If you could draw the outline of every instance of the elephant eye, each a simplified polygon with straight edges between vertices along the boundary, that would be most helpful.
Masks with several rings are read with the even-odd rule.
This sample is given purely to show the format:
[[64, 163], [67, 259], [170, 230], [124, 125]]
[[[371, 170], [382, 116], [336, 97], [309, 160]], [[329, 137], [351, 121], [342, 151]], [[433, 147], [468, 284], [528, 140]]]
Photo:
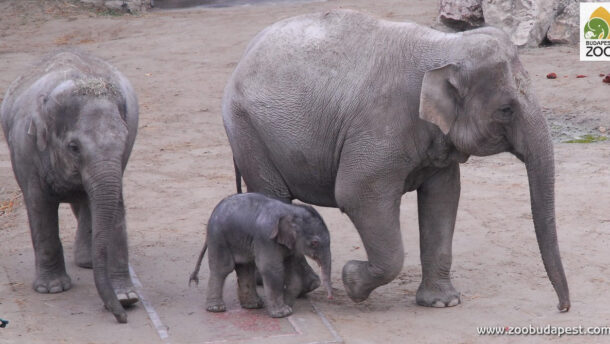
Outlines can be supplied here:
[[310, 247], [315, 248], [317, 248], [319, 245], [319, 241], [315, 239], [310, 242]]
[[496, 116], [495, 116], [498, 121], [503, 122], [508, 122], [512, 120], [513, 114], [513, 108], [509, 105], [505, 105], [507, 106], [502, 106], [497, 112]]
[[76, 143], [72, 141], [68, 145], [68, 149], [74, 154], [78, 154], [80, 153], [80, 149], [77, 143]]

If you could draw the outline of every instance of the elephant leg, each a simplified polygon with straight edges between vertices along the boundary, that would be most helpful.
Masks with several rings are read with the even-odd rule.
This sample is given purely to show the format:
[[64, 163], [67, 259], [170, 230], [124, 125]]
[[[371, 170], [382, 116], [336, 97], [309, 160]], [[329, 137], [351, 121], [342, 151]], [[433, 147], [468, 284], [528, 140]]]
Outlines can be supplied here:
[[311, 267], [306, 260], [305, 256], [301, 255], [293, 256], [291, 267], [292, 269], [293, 287], [296, 293], [296, 297], [303, 297], [308, 293], [316, 289], [321, 285], [321, 281], [319, 277]]
[[255, 265], [251, 263], [249, 264], [235, 264], [235, 270], [237, 275], [239, 300], [242, 307], [248, 309], [257, 309], [263, 307], [263, 300], [259, 296], [256, 290]]
[[[268, 151], [265, 147], [265, 143], [259, 140], [251, 127], [250, 121], [241, 122], [241, 119], [250, 117], [246, 114], [236, 117], [236, 125], [239, 131], [240, 135], [228, 136], [234, 140], [230, 142], [234, 156], [234, 161], [247, 187], [247, 191], [261, 193], [267, 196], [289, 203], [293, 198], [288, 187], [285, 182], [284, 179], [268, 156]], [[247, 147], [247, 149], [242, 149], [237, 147]]]
[[91, 212], [89, 206], [88, 200], [84, 199], [78, 202], [72, 203], [71, 206], [73, 212], [76, 218], [78, 223], [74, 249], [74, 257], [76, 265], [85, 268], [92, 269], [92, 231]]
[[400, 200], [395, 200], [394, 204], [380, 205], [371, 205], [345, 210], [356, 227], [366, 250], [369, 261], [350, 260], [344, 265], [342, 273], [342, 279], [348, 295], [354, 302], [361, 302], [367, 299], [373, 290], [392, 281], [401, 271], [404, 260], [404, 252], [399, 223], [399, 208]]
[[128, 249], [128, 243], [126, 229], [125, 212], [123, 198], [121, 195], [114, 227], [109, 238], [108, 257], [108, 272], [111, 284], [119, 301], [124, 307], [135, 303], [139, 301], [139, 297], [133, 285], [129, 272]]
[[57, 293], [71, 289], [71, 278], [66, 274], [64, 257], [62, 245], [59, 237], [58, 218], [58, 211], [59, 203], [45, 199], [40, 191], [32, 192], [28, 192], [24, 190], [24, 195], [30, 227], [32, 240], [35, 253], [36, 277], [33, 286], [34, 290], [40, 293]]
[[293, 256], [288, 258], [284, 261], [285, 281], [284, 300], [287, 305], [293, 306], [295, 299], [302, 293], [303, 289], [303, 279], [301, 274], [297, 270], [299, 263], [297, 261], [297, 257]]
[[[285, 269], [281, 255], [279, 253], [270, 259], [266, 258], [261, 258], [260, 255], [256, 257], [256, 262], [263, 281], [265, 296], [265, 302], [267, 310], [271, 317], [277, 318], [287, 316], [292, 314], [292, 308], [285, 303], [284, 297], [285, 275]], [[267, 252], [267, 257], [273, 253]]]
[[[393, 280], [401, 271], [404, 259], [404, 253], [399, 222], [401, 183], [393, 183], [389, 180], [364, 179], [355, 181], [347, 176], [353, 176], [352, 171], [340, 172], [343, 176], [338, 178], [336, 188], [336, 198], [338, 206], [348, 215], [358, 231], [367, 253], [368, 261], [349, 260], [343, 268], [342, 278], [348, 296], [355, 302], [361, 302], [367, 299], [371, 292], [376, 288]], [[377, 190], [373, 190], [372, 185], [378, 185]]]
[[[207, 311], [212, 312], [223, 312], [227, 310], [223, 299], [223, 290], [225, 279], [236, 267], [233, 258], [229, 252], [228, 247], [224, 246], [208, 245], [208, 255], [209, 273], [206, 306]], [[210, 238], [208, 236], [208, 242], [210, 242]]]
[[459, 165], [455, 164], [442, 170], [424, 182], [417, 190], [418, 200], [418, 211], [420, 235], [420, 250], [422, 270], [422, 281], [416, 294], [416, 301], [419, 305], [433, 307], [447, 307], [454, 306], [460, 303], [460, 296], [453, 286], [450, 279], [450, 270], [452, 262], [452, 240], [460, 193], [460, 178]]

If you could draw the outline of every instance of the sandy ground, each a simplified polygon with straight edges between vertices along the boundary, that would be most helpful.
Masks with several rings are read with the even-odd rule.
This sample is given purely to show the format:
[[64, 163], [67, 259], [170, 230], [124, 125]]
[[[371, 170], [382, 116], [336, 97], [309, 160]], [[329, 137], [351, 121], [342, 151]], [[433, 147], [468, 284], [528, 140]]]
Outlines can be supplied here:
[[[187, 281], [203, 241], [207, 219], [217, 201], [234, 192], [231, 154], [221, 121], [220, 104], [223, 88], [249, 40], [261, 29], [280, 19], [303, 13], [342, 7], [363, 10], [391, 20], [409, 20], [436, 27], [437, 2], [424, 0], [336, 1], [150, 12], [139, 16], [115, 16], [80, 8], [67, 1], [36, 1], [8, 0], [0, 2], [0, 96], [14, 79], [43, 54], [59, 46], [74, 45], [93, 52], [117, 66], [135, 85], [141, 104], [139, 135], [124, 180], [128, 217], [131, 263], [148, 306], [157, 313], [163, 340], [142, 302], [129, 310], [129, 324], [119, 326], [103, 308], [94, 286], [91, 271], [75, 267], [72, 251], [76, 223], [67, 204], [60, 207], [61, 234], [73, 287], [69, 292], [51, 295], [36, 294], [31, 288], [34, 272], [33, 254], [24, 206], [11, 170], [7, 145], [0, 139], [0, 318], [11, 321], [0, 333], [0, 343], [202, 343], [206, 342], [301, 343], [343, 341], [350, 343], [462, 343], [554, 340], [554, 336], [520, 337], [486, 337], [477, 335], [477, 326], [610, 326], [608, 267], [610, 263], [610, 169], [610, 142], [587, 144], [560, 143], [572, 134], [596, 132], [599, 126], [610, 127], [608, 85], [602, 84], [598, 73], [610, 73], [610, 63], [579, 63], [577, 47], [557, 46], [521, 51], [521, 56], [556, 134], [557, 218], [561, 252], [570, 286], [573, 308], [563, 315], [556, 310], [557, 299], [543, 268], [534, 235], [525, 167], [509, 154], [470, 159], [462, 168], [462, 196], [455, 233], [453, 283], [462, 293], [462, 305], [448, 309], [434, 309], [416, 306], [414, 298], [421, 277], [415, 193], [404, 195], [401, 214], [406, 263], [398, 279], [376, 290], [362, 305], [350, 302], [343, 289], [340, 272], [346, 260], [365, 257], [358, 235], [349, 220], [336, 209], [320, 208], [332, 234], [334, 301], [327, 301], [322, 290], [313, 292], [308, 299], [299, 301], [291, 319], [271, 320], [262, 311], [242, 312], [235, 301], [234, 279], [226, 283], [230, 312], [215, 316], [204, 311], [205, 284], [189, 290]], [[564, 336], [563, 342], [607, 342], [608, 336]], [[548, 72], [557, 72], [558, 80], [545, 79]], [[207, 270], [200, 277], [205, 282]]]

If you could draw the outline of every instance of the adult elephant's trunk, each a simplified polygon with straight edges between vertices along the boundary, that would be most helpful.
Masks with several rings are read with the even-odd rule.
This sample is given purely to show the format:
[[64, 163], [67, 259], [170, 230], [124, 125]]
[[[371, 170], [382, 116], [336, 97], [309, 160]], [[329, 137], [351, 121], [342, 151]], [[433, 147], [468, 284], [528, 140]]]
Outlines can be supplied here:
[[539, 108], [535, 106], [532, 111], [526, 113], [521, 124], [523, 136], [522, 142], [516, 143], [516, 147], [526, 165], [530, 190], [531, 206], [536, 235], [543, 262], [548, 276], [559, 298], [559, 303], [558, 307], [561, 312], [566, 312], [570, 309], [569, 291], [559, 251], [556, 229], [555, 214], [554, 183], [554, 160], [553, 147], [548, 126]]
[[91, 210], [92, 226], [93, 269], [96, 288], [107, 309], [113, 313], [119, 323], [127, 323], [127, 316], [115, 293], [108, 276], [108, 249], [109, 237], [114, 235], [116, 218], [119, 208], [119, 202], [122, 190], [122, 170], [120, 161], [110, 161], [106, 160], [91, 164], [87, 170], [85, 182], [85, 188], [89, 198]]
[[327, 291], [327, 298], [332, 299], [331, 271], [331, 253], [329, 248], [322, 254], [318, 257], [316, 257], [316, 262], [320, 265], [321, 269], [322, 279], [322, 284]]

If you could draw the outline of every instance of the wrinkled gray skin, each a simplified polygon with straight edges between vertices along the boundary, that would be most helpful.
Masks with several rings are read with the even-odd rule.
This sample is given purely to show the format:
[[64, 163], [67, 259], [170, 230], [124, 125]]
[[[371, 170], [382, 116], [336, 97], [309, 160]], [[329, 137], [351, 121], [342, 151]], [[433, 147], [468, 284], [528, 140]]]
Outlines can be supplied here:
[[270, 26], [253, 39], [226, 87], [223, 103], [223, 119], [238, 170], [243, 176], [249, 190], [266, 194], [287, 202], [294, 199], [321, 206], [338, 207], [349, 216], [359, 233], [367, 252], [368, 261], [350, 261], [343, 267], [342, 278], [348, 295], [356, 302], [364, 301], [374, 289], [393, 280], [401, 270], [404, 258], [399, 222], [401, 194], [417, 189], [422, 270], [422, 281], [416, 295], [417, 304], [438, 307], [453, 306], [461, 301], [451, 282], [452, 240], [460, 191], [459, 163], [465, 162], [470, 155], [484, 156], [509, 151], [524, 162], [527, 170], [535, 230], [545, 268], [559, 299], [559, 309], [566, 312], [570, 306], [568, 287], [560, 257], [555, 226], [553, 149], [547, 124], [515, 48], [505, 33], [493, 28], [483, 28], [460, 33], [443, 33], [411, 23], [382, 21], [354, 11], [339, 10], [290, 18]]
[[78, 222], [75, 246], [75, 259], [78, 266], [93, 269], [96, 287], [105, 305], [122, 324], [128, 320], [123, 306], [137, 302], [139, 298], [133, 287], [128, 270], [128, 252], [122, 186], [122, 176], [135, 140], [138, 120], [138, 108], [136, 95], [127, 79], [113, 67], [103, 61], [82, 52], [69, 50], [53, 53], [11, 85], [3, 101], [0, 115], [5, 136], [9, 145], [14, 173], [24, 196], [35, 254], [36, 276], [33, 287], [38, 293], [58, 293], [71, 288], [71, 279], [66, 273], [63, 251], [58, 232], [58, 205], [63, 202], [70, 203]]
[[263, 302], [256, 292], [255, 269], [259, 271], [263, 281], [267, 309], [271, 317], [283, 317], [292, 314], [292, 305], [295, 298], [310, 290], [304, 289], [302, 275], [304, 256], [310, 257], [320, 265], [322, 272], [322, 282], [327, 290], [328, 298], [332, 297], [330, 276], [331, 268], [330, 235], [324, 222], [316, 210], [310, 206], [292, 205], [255, 193], [233, 195], [226, 198], [217, 205], [210, 218], [207, 228], [207, 239], [189, 282], [198, 282], [198, 273], [205, 251], [209, 249], [209, 267], [210, 271], [207, 294], [207, 310], [211, 312], [222, 312], [226, 310], [223, 300], [223, 285], [228, 274], [235, 270], [237, 274], [239, 300], [243, 308], [262, 308]]

